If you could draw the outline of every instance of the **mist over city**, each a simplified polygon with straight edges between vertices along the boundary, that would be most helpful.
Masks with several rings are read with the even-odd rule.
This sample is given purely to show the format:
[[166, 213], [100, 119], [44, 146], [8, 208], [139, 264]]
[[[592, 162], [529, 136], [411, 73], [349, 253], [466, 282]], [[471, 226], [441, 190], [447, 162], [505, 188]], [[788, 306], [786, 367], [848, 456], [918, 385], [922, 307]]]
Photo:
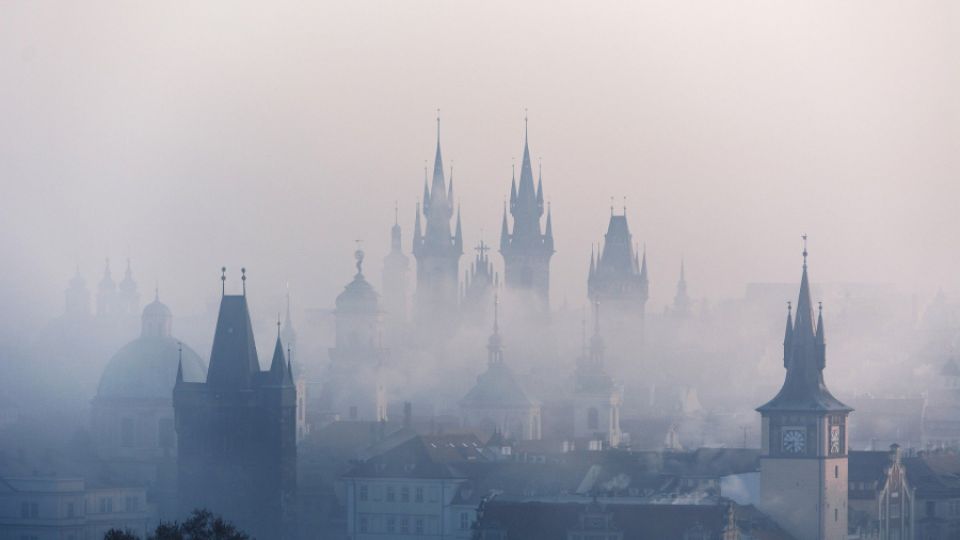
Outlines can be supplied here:
[[960, 153], [960, 7], [948, 2], [538, 2], [398, 2], [10, 3], [0, 6], [0, 341], [0, 540], [117, 540], [182, 538], [733, 539], [947, 539], [960, 532], [960, 252], [957, 248]]

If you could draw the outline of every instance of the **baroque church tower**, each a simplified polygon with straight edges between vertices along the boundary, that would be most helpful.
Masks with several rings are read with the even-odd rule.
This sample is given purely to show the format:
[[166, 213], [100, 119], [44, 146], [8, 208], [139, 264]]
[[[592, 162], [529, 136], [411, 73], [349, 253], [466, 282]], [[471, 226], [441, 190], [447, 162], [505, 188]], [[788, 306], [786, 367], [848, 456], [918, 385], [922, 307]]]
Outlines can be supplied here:
[[760, 508], [798, 540], [833, 540], [847, 538], [848, 467], [847, 418], [852, 409], [835, 398], [824, 383], [825, 353], [824, 325], [821, 306], [815, 326], [807, 268], [807, 250], [803, 249], [803, 269], [795, 321], [788, 310], [784, 342], [784, 364], [786, 375], [782, 388], [772, 400], [758, 408], [762, 418], [762, 436]]
[[[440, 121], [437, 117], [437, 142], [432, 182], [429, 186], [425, 176], [422, 206], [417, 207], [413, 244], [413, 253], [417, 263], [417, 281], [415, 313], [417, 319], [425, 328], [430, 327], [430, 323], [440, 321], [448, 324], [456, 320], [459, 295], [459, 260], [463, 252], [462, 230], [459, 209], [457, 215], [455, 232], [451, 235], [451, 222], [454, 212], [453, 204], [454, 194], [452, 176], [448, 187], [444, 175], [440, 142]], [[421, 225], [421, 212], [425, 221], [425, 229]]]
[[512, 180], [509, 207], [509, 212], [513, 219], [512, 232], [509, 227], [506, 207], [504, 210], [501, 231], [500, 252], [504, 259], [504, 279], [506, 287], [511, 290], [531, 293], [540, 313], [545, 315], [549, 310], [549, 284], [550, 278], [549, 263], [554, 251], [554, 244], [551, 213], [548, 207], [545, 229], [542, 233], [541, 220], [544, 213], [544, 198], [542, 182], [542, 170], [535, 188], [532, 171], [525, 118], [524, 146], [519, 187], [514, 176]]
[[577, 363], [574, 379], [573, 406], [574, 414], [574, 435], [577, 439], [586, 438], [593, 440], [602, 438], [605, 444], [615, 447], [620, 444], [622, 437], [620, 426], [620, 411], [622, 400], [622, 388], [605, 372], [604, 361], [605, 346], [599, 328], [600, 304], [596, 303], [594, 309], [594, 333], [587, 344], [586, 333], [586, 319], [583, 323], [583, 352]]

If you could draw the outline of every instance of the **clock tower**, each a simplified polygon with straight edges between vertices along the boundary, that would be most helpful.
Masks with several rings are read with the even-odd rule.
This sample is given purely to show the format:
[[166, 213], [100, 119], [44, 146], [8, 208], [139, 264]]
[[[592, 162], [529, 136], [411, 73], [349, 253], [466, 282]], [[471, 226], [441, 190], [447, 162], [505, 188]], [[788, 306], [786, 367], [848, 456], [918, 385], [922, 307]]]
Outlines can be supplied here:
[[760, 508], [798, 540], [841, 540], [847, 537], [847, 475], [848, 471], [847, 418], [852, 409], [835, 398], [826, 387], [823, 375], [825, 364], [824, 326], [821, 305], [815, 326], [807, 270], [807, 252], [804, 246], [802, 277], [794, 321], [788, 308], [784, 345], [785, 380], [778, 394], [770, 401], [757, 409], [762, 418], [762, 440]]

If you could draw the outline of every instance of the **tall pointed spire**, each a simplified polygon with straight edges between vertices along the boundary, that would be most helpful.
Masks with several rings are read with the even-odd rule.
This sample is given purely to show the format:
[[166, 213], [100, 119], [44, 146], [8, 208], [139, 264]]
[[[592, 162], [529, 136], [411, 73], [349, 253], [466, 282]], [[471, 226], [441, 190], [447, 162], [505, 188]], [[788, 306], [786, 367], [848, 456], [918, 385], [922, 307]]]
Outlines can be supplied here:
[[491, 366], [503, 363], [503, 354], [502, 339], [499, 332], [499, 293], [494, 293], [494, 309], [493, 332], [488, 340], [488, 365]]
[[792, 304], [788, 301], [787, 305], [788, 309], [788, 313], [786, 321], [786, 325], [783, 344], [784, 348], [784, 355], [783, 359], [784, 367], [788, 367], [790, 357], [790, 353], [792, 349], [793, 328], [792, 313]]
[[178, 385], [184, 382], [183, 370], [182, 363], [182, 343], [178, 342], [178, 366], [176, 378], [176, 384]]
[[504, 203], [503, 217], [502, 222], [501, 228], [500, 243], [500, 249], [503, 250], [509, 246], [510, 236], [507, 217], [507, 210], [506, 203]]
[[813, 311], [807, 266], [807, 235], [802, 235], [803, 243], [803, 261], [801, 281], [796, 310], [794, 329], [794, 336], [798, 341], [805, 342], [813, 341], [814, 336]]

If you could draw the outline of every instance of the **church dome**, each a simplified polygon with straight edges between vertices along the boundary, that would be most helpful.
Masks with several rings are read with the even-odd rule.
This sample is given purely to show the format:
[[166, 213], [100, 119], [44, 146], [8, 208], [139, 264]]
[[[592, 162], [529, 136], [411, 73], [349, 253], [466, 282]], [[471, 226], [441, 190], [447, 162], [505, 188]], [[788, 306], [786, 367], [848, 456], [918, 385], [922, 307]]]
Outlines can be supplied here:
[[[143, 309], [141, 336], [120, 349], [108, 363], [101, 377], [97, 394], [97, 398], [128, 398], [171, 399], [177, 372], [181, 344], [171, 335], [172, 311], [157, 298]], [[186, 345], [182, 345], [182, 362], [185, 381], [195, 382], [204, 381], [206, 369], [198, 354]]]
[[336, 297], [336, 308], [338, 312], [368, 313], [372, 314], [379, 311], [379, 295], [365, 278], [362, 272], [363, 252], [358, 250], [356, 253], [357, 265], [357, 272], [354, 276], [353, 280], [346, 286], [344, 291]]
[[513, 407], [524, 408], [530, 407], [533, 403], [516, 379], [512, 371], [506, 364], [500, 362], [491, 364], [485, 372], [478, 376], [476, 384], [461, 401], [461, 405], [466, 406], [484, 408], [509, 408]]
[[[169, 336], [159, 337], [142, 336], [120, 349], [109, 361], [100, 379], [97, 395], [98, 398], [172, 399], [172, 393], [176, 380], [181, 343]], [[182, 360], [184, 380], [190, 382], [204, 381], [206, 368], [199, 355], [186, 345], [182, 345]]]

